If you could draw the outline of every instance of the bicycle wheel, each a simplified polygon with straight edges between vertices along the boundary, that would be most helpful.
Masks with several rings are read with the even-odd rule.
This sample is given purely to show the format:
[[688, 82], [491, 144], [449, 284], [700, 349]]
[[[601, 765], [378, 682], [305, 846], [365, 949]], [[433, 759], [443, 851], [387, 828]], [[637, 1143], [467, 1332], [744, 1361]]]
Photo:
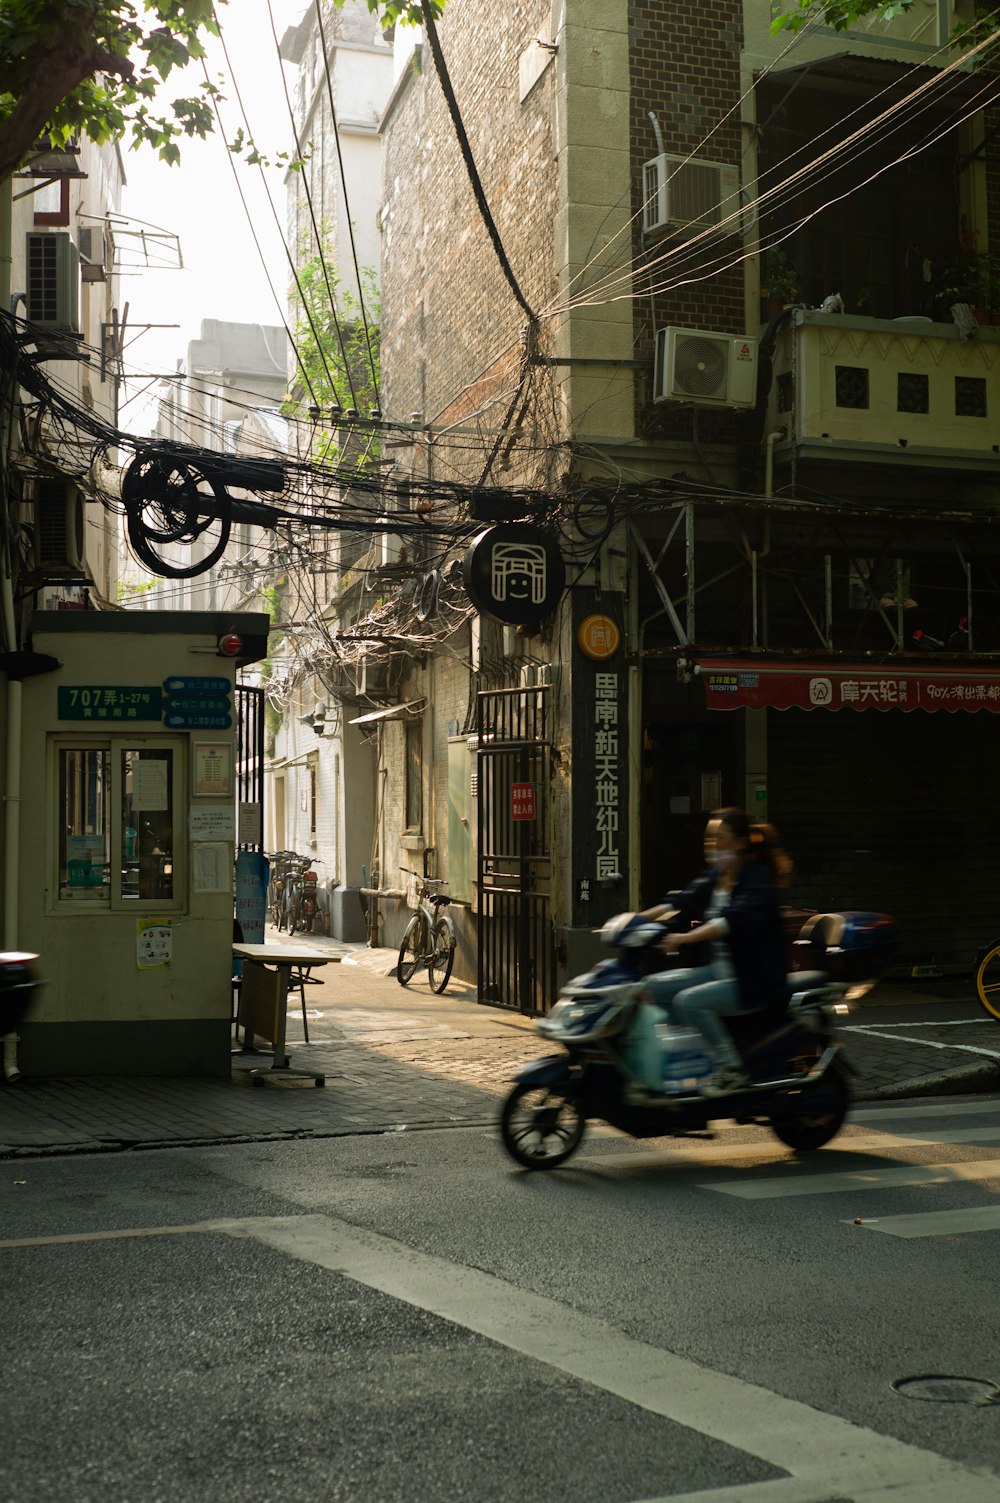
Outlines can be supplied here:
[[396, 973], [399, 984], [405, 988], [419, 967], [425, 961], [424, 930], [424, 923], [422, 914], [417, 914], [411, 920], [405, 932], [400, 946]]
[[443, 993], [450, 977], [454, 961], [455, 939], [450, 926], [443, 918], [435, 922], [432, 934], [431, 951], [428, 961], [429, 978], [431, 989], [438, 994]]
[[995, 1020], [1000, 1020], [1000, 942], [987, 952], [976, 971], [976, 987], [978, 999], [984, 1010]]

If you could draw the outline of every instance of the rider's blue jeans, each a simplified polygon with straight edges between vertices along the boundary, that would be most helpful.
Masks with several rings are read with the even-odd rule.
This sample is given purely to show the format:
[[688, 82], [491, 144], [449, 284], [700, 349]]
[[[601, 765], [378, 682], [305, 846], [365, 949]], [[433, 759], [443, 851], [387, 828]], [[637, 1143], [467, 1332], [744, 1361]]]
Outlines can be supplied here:
[[741, 1068], [743, 1062], [721, 1017], [744, 1011], [735, 978], [718, 978], [715, 968], [710, 965], [654, 974], [647, 978], [647, 985], [655, 1004], [666, 1012], [671, 1022], [692, 1027], [703, 1035], [720, 1066], [727, 1068]]

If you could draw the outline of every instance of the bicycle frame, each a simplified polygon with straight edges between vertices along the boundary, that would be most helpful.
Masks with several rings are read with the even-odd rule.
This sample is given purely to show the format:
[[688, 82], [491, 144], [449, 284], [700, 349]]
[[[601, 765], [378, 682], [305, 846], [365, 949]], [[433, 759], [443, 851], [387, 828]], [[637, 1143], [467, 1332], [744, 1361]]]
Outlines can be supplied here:
[[399, 983], [405, 987], [419, 969], [426, 966], [432, 990], [440, 994], [444, 991], [451, 974], [457, 942], [457, 936], [451, 916], [446, 912], [450, 898], [431, 890], [443, 885], [443, 879], [421, 878], [404, 867], [400, 869], [423, 884], [418, 897], [418, 906], [407, 926], [400, 947], [396, 973]]

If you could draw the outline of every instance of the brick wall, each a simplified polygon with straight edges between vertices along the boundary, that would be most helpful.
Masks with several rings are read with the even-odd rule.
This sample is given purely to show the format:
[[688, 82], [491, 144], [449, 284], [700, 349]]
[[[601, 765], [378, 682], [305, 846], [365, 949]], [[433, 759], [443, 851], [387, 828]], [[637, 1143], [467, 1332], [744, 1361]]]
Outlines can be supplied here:
[[[396, 419], [420, 411], [428, 421], [438, 418], [498, 357], [519, 344], [526, 320], [502, 273], [474, 199], [427, 43], [391, 105], [384, 133], [383, 250], [384, 410]], [[487, 24], [476, 0], [451, 0], [438, 28], [442, 47], [488, 201], [519, 284], [532, 307], [541, 307], [554, 296], [552, 236], [556, 204], [552, 133], [552, 68], [547, 69], [522, 104], [519, 99], [518, 56], [536, 35], [548, 36], [549, 0], [494, 9]]]
[[[648, 112], [657, 115], [665, 153], [686, 155], [695, 151], [706, 160], [741, 166], [741, 127], [737, 103], [741, 95], [742, 0], [677, 0], [668, 7], [651, 0], [630, 0], [632, 89], [631, 112], [633, 162], [632, 201], [636, 216], [633, 251], [638, 265], [648, 267], [649, 284], [686, 283], [635, 301], [636, 357], [653, 364], [653, 329], [664, 325], [745, 333], [744, 269], [738, 261], [742, 242], [736, 237], [706, 243], [684, 252], [682, 239], [660, 233], [642, 238], [642, 165], [659, 150]], [[691, 413], [650, 407], [651, 383], [637, 382], [637, 424], [640, 431], [666, 437], [691, 435]], [[723, 437], [730, 425], [729, 415], [707, 411], [701, 417], [705, 437]], [[717, 262], [721, 256], [738, 264], [699, 281], [705, 262]]]

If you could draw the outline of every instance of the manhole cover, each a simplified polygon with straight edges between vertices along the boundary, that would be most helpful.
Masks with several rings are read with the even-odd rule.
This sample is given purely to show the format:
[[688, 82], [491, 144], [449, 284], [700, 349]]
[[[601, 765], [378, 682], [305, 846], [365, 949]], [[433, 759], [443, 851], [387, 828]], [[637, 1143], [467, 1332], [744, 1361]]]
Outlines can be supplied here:
[[994, 1381], [960, 1376], [930, 1374], [896, 1380], [891, 1385], [893, 1390], [907, 1398], [935, 1402], [986, 1405], [999, 1402], [1000, 1388]]

